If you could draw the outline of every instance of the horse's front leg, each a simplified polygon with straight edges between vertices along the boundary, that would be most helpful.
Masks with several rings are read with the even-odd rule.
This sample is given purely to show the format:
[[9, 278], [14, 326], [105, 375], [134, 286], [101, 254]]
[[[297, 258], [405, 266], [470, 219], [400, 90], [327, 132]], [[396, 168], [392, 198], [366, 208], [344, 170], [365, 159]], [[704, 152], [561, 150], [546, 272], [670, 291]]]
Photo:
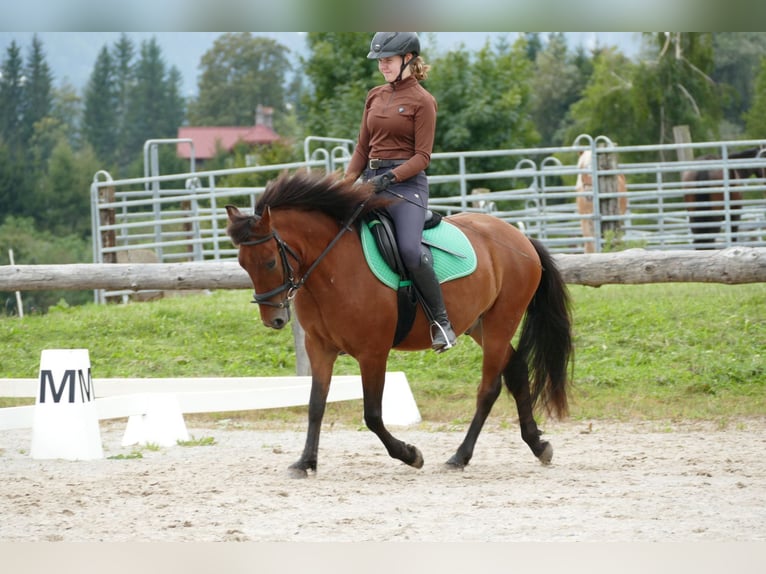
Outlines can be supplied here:
[[299, 460], [292, 464], [288, 469], [291, 476], [295, 478], [307, 478], [309, 469], [316, 473], [318, 456], [319, 439], [323, 417], [325, 412], [332, 374], [333, 365], [337, 356], [334, 352], [328, 351], [320, 352], [316, 350], [311, 351], [309, 343], [307, 339], [306, 346], [312, 369], [312, 378], [308, 409], [308, 428], [303, 452]]
[[364, 411], [364, 419], [368, 428], [378, 436], [392, 458], [398, 459], [415, 468], [422, 468], [424, 461], [421, 451], [416, 447], [397, 439], [388, 431], [383, 422], [382, 411], [382, 399], [385, 380], [385, 374], [386, 364], [364, 364], [360, 360], [360, 369], [362, 378]]

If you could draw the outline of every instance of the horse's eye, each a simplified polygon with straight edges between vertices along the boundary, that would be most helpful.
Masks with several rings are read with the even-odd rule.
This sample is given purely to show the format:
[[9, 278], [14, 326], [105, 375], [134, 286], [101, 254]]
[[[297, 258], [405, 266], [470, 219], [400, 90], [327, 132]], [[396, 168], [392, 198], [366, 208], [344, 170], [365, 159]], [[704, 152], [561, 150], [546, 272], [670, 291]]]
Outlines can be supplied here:
[[275, 269], [277, 264], [276, 259], [273, 259], [268, 261], [264, 264], [267, 270], [271, 270]]

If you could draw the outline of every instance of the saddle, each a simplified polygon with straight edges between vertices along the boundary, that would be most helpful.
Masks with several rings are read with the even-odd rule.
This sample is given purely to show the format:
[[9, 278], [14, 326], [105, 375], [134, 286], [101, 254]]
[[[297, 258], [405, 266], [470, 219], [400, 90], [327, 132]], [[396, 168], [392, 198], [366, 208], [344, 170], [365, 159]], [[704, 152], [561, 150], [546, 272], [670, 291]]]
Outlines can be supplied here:
[[[398, 345], [410, 332], [417, 311], [418, 299], [414, 286], [400, 257], [398, 247], [396, 243], [394, 223], [385, 211], [374, 211], [364, 217], [359, 229], [364, 254], [369, 267], [379, 280], [391, 288], [397, 290], [398, 312], [397, 325], [392, 346]], [[441, 283], [467, 275], [475, 270], [477, 261], [475, 251], [463, 232], [455, 226], [443, 220], [441, 215], [435, 212], [429, 211], [425, 222], [422, 243], [432, 250], [435, 274]]]

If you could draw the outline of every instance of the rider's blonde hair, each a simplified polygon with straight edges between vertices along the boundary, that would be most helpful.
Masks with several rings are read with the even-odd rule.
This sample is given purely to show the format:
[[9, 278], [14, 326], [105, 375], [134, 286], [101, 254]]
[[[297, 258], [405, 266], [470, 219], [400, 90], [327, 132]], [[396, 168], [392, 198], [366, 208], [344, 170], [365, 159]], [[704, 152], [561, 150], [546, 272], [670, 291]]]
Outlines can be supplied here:
[[419, 81], [427, 79], [428, 73], [431, 67], [430, 65], [426, 64], [421, 56], [416, 56], [409, 64], [412, 74]]

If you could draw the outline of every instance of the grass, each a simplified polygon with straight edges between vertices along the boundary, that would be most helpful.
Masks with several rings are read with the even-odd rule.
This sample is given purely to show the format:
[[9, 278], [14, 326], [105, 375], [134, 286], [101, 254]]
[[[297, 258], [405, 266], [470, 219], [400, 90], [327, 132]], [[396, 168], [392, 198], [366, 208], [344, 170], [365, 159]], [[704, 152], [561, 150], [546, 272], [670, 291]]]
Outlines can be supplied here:
[[[766, 415], [766, 285], [660, 284], [635, 286], [569, 287], [572, 296], [576, 353], [571, 401], [573, 419], [727, 419]], [[220, 291], [141, 303], [52, 309], [48, 315], [0, 318], [0, 378], [36, 378], [43, 348], [88, 348], [94, 377], [285, 376], [295, 374], [292, 330], [273, 331], [261, 325], [256, 307], [249, 303], [250, 291]], [[387, 370], [405, 372], [424, 420], [444, 426], [463, 427], [472, 417], [481, 359], [480, 350], [469, 338], [461, 338], [460, 344], [447, 354], [392, 352]], [[219, 413], [204, 416], [265, 422], [278, 421], [303, 422], [305, 406], [247, 413]], [[329, 404], [325, 421], [360, 425], [362, 416], [360, 400]], [[500, 425], [515, 425], [515, 404], [508, 397], [500, 397], [491, 418]], [[356, 363], [349, 357], [340, 357], [336, 365], [335, 374], [358, 374]], [[0, 399], [0, 406], [19, 404], [24, 400]]]
[[201, 446], [212, 446], [216, 444], [215, 438], [210, 436], [200, 437], [199, 439], [193, 436], [192, 435], [191, 439], [183, 441], [184, 440], [178, 440], [177, 443], [180, 446], [188, 447]]

